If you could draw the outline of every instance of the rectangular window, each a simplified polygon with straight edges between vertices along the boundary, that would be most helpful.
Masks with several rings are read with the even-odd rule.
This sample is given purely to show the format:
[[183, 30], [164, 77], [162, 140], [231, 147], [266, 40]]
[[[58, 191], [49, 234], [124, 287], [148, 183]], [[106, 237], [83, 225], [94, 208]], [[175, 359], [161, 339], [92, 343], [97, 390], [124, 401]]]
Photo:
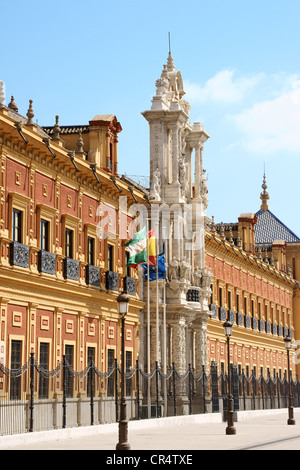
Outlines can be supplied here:
[[[112, 349], [108, 349], [107, 352], [107, 371], [110, 372], [114, 367], [114, 350]], [[108, 377], [107, 382], [107, 396], [114, 396], [114, 373], [113, 373]]]
[[41, 250], [49, 251], [49, 221], [42, 219], [40, 221], [40, 246]]
[[222, 288], [219, 288], [219, 305], [220, 307], [224, 306], [221, 304], [223, 303], [222, 296]]
[[[72, 398], [73, 382], [73, 377], [71, 372], [67, 366], [66, 371], [66, 396], [70, 398], [71, 396]], [[71, 345], [66, 345], [65, 350], [65, 358], [67, 362], [69, 367], [73, 368], [73, 346]]]
[[22, 243], [22, 211], [17, 209], [13, 209], [12, 222], [12, 237], [13, 241], [17, 242]]
[[94, 250], [95, 242], [94, 238], [90, 237], [88, 237], [87, 240], [87, 263], [90, 265], [94, 265]]
[[[39, 364], [45, 371], [48, 371], [49, 365], [49, 344], [47, 343], [40, 343]], [[42, 399], [48, 398], [48, 379], [49, 378], [44, 375], [42, 369], [39, 375], [39, 398]]]
[[73, 231], [70, 229], [66, 228], [65, 231], [65, 256], [68, 258], [73, 258]]
[[[12, 340], [11, 345], [11, 369], [18, 370], [21, 368], [21, 360], [22, 342], [18, 340]], [[10, 400], [19, 400], [21, 397], [21, 374], [15, 377], [12, 375], [10, 379]]]
[[107, 247], [107, 268], [109, 271], [113, 271], [113, 246], [108, 244]]
[[231, 310], [231, 293], [232, 292], [228, 291], [228, 309]]
[[111, 141], [109, 145], [110, 149], [110, 154], [109, 165], [109, 169], [112, 170], [113, 168], [113, 161], [114, 157], [113, 152], [113, 144]]
[[[87, 356], [87, 366], [90, 366], [91, 362], [92, 360], [94, 364], [95, 358], [95, 348], [93, 347], [88, 347]], [[91, 395], [91, 381], [92, 377], [91, 374], [94, 373], [94, 370], [89, 370], [87, 377], [87, 396], [90, 397]]]
[[128, 265], [127, 267], [130, 256], [130, 253], [127, 251], [125, 251], [125, 276], [130, 276], [130, 268]]

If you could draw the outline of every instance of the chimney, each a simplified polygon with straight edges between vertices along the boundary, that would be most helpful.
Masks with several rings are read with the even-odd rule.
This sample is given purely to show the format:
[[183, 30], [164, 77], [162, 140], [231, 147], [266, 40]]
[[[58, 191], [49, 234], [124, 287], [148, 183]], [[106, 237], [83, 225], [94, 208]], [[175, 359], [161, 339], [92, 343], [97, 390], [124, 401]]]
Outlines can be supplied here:
[[239, 224], [238, 225], [241, 236], [244, 251], [255, 254], [255, 243], [254, 234], [255, 226], [257, 222], [257, 216], [253, 213], [242, 213], [238, 219]]

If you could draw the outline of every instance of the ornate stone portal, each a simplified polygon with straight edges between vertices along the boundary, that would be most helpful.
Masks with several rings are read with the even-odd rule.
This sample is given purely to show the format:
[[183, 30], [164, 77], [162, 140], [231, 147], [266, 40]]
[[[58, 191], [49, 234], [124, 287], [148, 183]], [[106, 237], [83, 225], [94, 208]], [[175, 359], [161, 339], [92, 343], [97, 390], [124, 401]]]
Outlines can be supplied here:
[[[163, 307], [162, 280], [159, 284], [159, 292], [156, 296], [156, 281], [150, 282], [151, 354], [151, 368], [157, 360], [159, 364], [165, 370], [174, 363], [177, 370], [181, 373], [185, 372], [190, 364], [198, 374], [207, 364], [207, 340], [206, 335], [208, 311], [208, 299], [210, 295], [211, 273], [206, 269], [205, 258], [205, 220], [208, 201], [206, 180], [202, 157], [204, 144], [209, 137], [200, 123], [190, 124], [189, 119], [190, 104], [182, 98], [185, 94], [180, 71], [176, 71], [171, 53], [169, 53], [167, 64], [163, 68], [160, 78], [156, 82], [156, 93], [153, 98], [151, 110], [142, 113], [150, 127], [150, 201], [152, 208], [152, 215], [155, 211], [159, 229], [157, 235], [160, 241], [160, 250], [165, 240], [167, 270], [166, 293], [166, 328], [163, 332]], [[159, 301], [159, 323], [157, 319], [157, 297]], [[145, 311], [144, 324], [146, 330], [147, 315]], [[148, 348], [145, 334], [144, 348]], [[146, 358], [147, 354], [145, 350], [140, 354]]]

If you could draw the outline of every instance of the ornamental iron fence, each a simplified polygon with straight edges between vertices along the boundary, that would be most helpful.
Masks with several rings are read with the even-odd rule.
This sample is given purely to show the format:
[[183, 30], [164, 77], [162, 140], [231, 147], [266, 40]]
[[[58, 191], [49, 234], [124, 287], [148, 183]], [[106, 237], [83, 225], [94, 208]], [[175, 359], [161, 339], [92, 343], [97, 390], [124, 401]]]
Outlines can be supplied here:
[[[37, 363], [33, 353], [27, 361], [20, 369], [9, 369], [0, 363], [0, 435], [12, 434], [115, 422], [119, 421], [119, 408], [121, 384], [121, 370], [116, 360], [107, 372], [99, 371], [92, 359], [84, 370], [78, 372], [73, 369], [65, 356], [55, 369], [50, 371]], [[204, 369], [197, 375], [190, 364], [185, 373], [179, 373], [174, 364], [167, 372], [163, 373], [157, 362], [150, 373], [146, 373], [137, 360], [135, 366], [125, 371], [126, 385], [125, 389], [128, 419], [140, 419], [188, 414], [211, 413], [222, 412], [225, 420], [227, 411], [227, 375], [222, 372], [218, 373], [217, 363], [212, 362], [208, 374]], [[231, 365], [231, 385], [235, 411], [243, 410], [288, 408], [289, 385], [286, 373], [282, 379], [278, 374], [272, 377], [269, 372], [266, 378], [261, 375], [257, 378], [254, 371], [249, 374]], [[292, 402], [294, 407], [300, 407], [300, 383], [298, 379], [291, 381]]]

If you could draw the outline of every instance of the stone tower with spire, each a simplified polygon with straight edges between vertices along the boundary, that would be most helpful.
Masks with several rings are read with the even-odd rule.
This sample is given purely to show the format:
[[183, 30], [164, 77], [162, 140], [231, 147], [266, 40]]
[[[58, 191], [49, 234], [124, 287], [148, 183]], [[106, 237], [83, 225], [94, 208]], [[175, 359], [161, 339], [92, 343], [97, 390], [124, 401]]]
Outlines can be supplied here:
[[[153, 97], [151, 109], [142, 113], [149, 124], [150, 134], [150, 203], [157, 216], [159, 230], [157, 234], [160, 241], [160, 249], [165, 240], [167, 271], [166, 294], [166, 331], [163, 331], [162, 313], [163, 309], [161, 287], [159, 287], [159, 322], [157, 322], [156, 293], [156, 282], [151, 282], [151, 367], [157, 360], [160, 364], [170, 366], [173, 362], [180, 373], [185, 372], [190, 363], [198, 373], [207, 365], [207, 351], [206, 328], [208, 313], [208, 299], [210, 295], [211, 274], [205, 267], [205, 229], [207, 200], [207, 184], [203, 162], [203, 146], [209, 137], [201, 123], [197, 122], [191, 125], [189, 121], [190, 104], [183, 98], [185, 94], [181, 74], [176, 68], [170, 51], [167, 62], [156, 82], [156, 93]], [[165, 347], [165, 357], [162, 351]]]

